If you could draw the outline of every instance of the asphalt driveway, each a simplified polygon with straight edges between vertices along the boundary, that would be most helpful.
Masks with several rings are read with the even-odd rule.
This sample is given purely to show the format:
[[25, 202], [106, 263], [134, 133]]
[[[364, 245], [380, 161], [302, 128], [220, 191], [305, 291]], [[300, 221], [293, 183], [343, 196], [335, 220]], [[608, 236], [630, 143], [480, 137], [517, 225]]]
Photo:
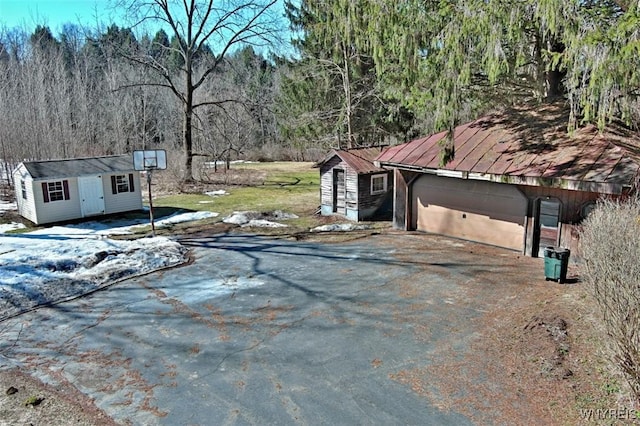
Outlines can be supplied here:
[[2, 366], [21, 366], [48, 383], [69, 382], [96, 401], [96, 405], [119, 423], [153, 425], [293, 424], [314, 425], [472, 424], [472, 419], [455, 408], [438, 405], [438, 384], [427, 381], [412, 382], [405, 372], [432, 365], [441, 357], [462, 357], [479, 334], [475, 319], [518, 294], [519, 289], [544, 280], [538, 259], [523, 261], [517, 253], [439, 237], [416, 234], [391, 233], [340, 244], [292, 242], [235, 234], [186, 238], [181, 242], [193, 248], [195, 260], [191, 265], [132, 279], [77, 300], [29, 313], [0, 324]]

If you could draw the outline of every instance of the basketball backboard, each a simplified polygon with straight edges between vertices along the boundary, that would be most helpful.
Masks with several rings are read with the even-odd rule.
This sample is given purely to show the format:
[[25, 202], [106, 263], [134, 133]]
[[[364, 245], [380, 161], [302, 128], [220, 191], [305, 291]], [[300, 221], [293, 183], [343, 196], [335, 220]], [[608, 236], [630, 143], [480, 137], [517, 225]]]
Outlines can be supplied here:
[[167, 168], [166, 161], [166, 150], [135, 150], [133, 153], [134, 169], [138, 171], [151, 170], [163, 170]]

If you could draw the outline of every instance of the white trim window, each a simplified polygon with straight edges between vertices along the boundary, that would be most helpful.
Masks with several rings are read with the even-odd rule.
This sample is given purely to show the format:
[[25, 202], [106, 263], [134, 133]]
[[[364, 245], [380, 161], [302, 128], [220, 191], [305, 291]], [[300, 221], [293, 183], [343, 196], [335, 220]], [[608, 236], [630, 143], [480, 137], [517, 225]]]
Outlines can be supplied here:
[[70, 199], [69, 188], [68, 180], [64, 180], [60, 181], [46, 182], [41, 182], [43, 195], [43, 200], [45, 203], [68, 200]]
[[371, 175], [371, 195], [375, 195], [383, 193], [387, 191], [387, 174], [380, 174], [376, 175]]
[[129, 192], [129, 182], [127, 176], [123, 175], [117, 175], [116, 178], [116, 185], [117, 191], [118, 193]]
[[133, 174], [126, 175], [112, 175], [111, 178], [112, 192], [114, 195], [117, 194], [130, 192], [134, 192], [134, 185]]

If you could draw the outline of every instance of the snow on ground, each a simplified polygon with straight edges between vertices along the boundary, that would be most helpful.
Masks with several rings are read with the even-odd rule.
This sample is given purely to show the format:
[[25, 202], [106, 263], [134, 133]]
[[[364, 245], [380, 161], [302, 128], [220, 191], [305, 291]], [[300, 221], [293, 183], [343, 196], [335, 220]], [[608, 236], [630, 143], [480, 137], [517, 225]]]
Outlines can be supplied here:
[[319, 226], [311, 229], [311, 232], [344, 232], [348, 231], [359, 230], [370, 229], [370, 226], [366, 225], [360, 225], [349, 223], [344, 223], [342, 224], [331, 224]]
[[[41, 305], [62, 301], [88, 293], [121, 279], [184, 263], [187, 259], [187, 249], [178, 243], [165, 237], [142, 238], [135, 240], [112, 240], [107, 236], [131, 232], [133, 227], [148, 225], [148, 221], [142, 223], [121, 221], [95, 221], [66, 226], [55, 226], [21, 234], [0, 234], [0, 320]], [[197, 220], [218, 215], [210, 212], [180, 213], [156, 222], [156, 226], [168, 226], [176, 223]]]
[[[118, 220], [109, 220], [84, 222], [77, 224], [68, 225], [61, 227], [55, 226], [31, 232], [30, 234], [57, 234], [80, 237], [87, 236], [96, 236], [123, 235], [132, 234], [137, 229], [150, 225], [149, 218], [142, 218], [129, 220], [124, 219]], [[154, 220], [154, 224], [156, 229], [166, 228], [179, 223], [200, 220], [213, 217], [217, 217], [219, 213], [203, 211], [198, 212], [178, 213], [159, 220]]]
[[[17, 223], [0, 225], [0, 321], [38, 306], [56, 303], [86, 294], [122, 279], [181, 264], [187, 260], [187, 249], [178, 243], [165, 237], [144, 238], [133, 240], [113, 240], [108, 236], [133, 233], [134, 228], [150, 225], [148, 219], [130, 220], [116, 220], [106, 219], [63, 226], [53, 226], [22, 234], [6, 234], [8, 230], [17, 229], [25, 226]], [[274, 221], [292, 219], [298, 216], [280, 211], [266, 213], [246, 212], [236, 212], [225, 218], [223, 222], [245, 226], [282, 227], [288, 226]], [[202, 211], [190, 213], [180, 213], [155, 221], [156, 228], [168, 227], [178, 223], [216, 217], [218, 213]], [[345, 224], [319, 226], [311, 231], [346, 231], [365, 228], [361, 225]], [[15, 203], [0, 202], [0, 215], [9, 210], [16, 210]], [[258, 284], [249, 280], [232, 284], [238, 286]]]
[[15, 202], [8, 202], [1, 200], [0, 201], [0, 215], [3, 211], [16, 210], [17, 208], [17, 206]]
[[248, 211], [233, 212], [233, 214], [223, 219], [223, 223], [234, 224], [244, 227], [269, 227], [273, 228], [280, 227], [286, 227], [288, 225], [273, 221], [276, 220], [285, 220], [298, 218], [298, 216], [294, 214], [283, 212], [278, 210], [270, 213], [264, 213]]
[[219, 190], [215, 190], [206, 192], [203, 194], [213, 197], [227, 195], [229, 195], [230, 194], [223, 189]]
[[[209, 196], [213, 198], [216, 198], [220, 196], [228, 195], [230, 194], [223, 189], [219, 190], [215, 190], [206, 192], [204, 194]], [[199, 201], [199, 204], [207, 204], [214, 203], [214, 201], [212, 200], [205, 200], [203, 201]]]
[[13, 223], [4, 224], [0, 224], [0, 234], [3, 233], [14, 230], [25, 228], [24, 224], [12, 222]]
[[[0, 234], [9, 231], [24, 228], [25, 226], [24, 224], [12, 222], [7, 224], [0, 223]], [[6, 211], [13, 211], [17, 210], [16, 202], [7, 202], [0, 199], [0, 217]]]

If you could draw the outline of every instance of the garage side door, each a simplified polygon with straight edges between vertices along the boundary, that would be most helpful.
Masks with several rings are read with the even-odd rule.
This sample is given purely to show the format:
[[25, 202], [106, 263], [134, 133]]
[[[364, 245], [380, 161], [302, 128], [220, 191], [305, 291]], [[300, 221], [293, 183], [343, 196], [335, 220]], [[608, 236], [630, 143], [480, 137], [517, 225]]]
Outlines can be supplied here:
[[465, 239], [517, 250], [524, 250], [524, 222], [527, 212], [528, 200], [516, 187], [505, 184], [424, 175], [415, 181], [412, 187], [412, 226], [417, 230]]

